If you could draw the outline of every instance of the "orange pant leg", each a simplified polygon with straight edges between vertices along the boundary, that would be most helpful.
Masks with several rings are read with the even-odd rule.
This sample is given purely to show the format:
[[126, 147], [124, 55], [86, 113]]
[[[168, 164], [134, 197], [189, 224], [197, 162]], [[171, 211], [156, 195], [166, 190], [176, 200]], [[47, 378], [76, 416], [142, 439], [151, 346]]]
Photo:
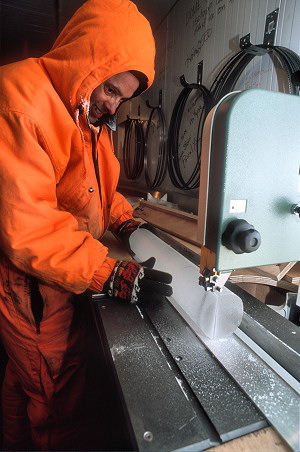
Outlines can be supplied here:
[[23, 390], [18, 378], [11, 368], [9, 361], [6, 368], [4, 383], [2, 389], [3, 430], [3, 450], [20, 450], [24, 451], [33, 449], [33, 444], [31, 439], [30, 426], [29, 420], [27, 414], [28, 397]]

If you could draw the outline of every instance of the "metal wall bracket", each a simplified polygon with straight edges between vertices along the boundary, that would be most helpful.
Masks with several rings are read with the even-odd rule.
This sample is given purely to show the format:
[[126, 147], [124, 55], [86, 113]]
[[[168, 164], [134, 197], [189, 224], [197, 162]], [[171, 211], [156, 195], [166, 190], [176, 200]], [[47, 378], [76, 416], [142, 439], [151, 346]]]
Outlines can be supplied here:
[[269, 50], [267, 46], [263, 45], [255, 45], [251, 43], [250, 37], [250, 33], [248, 33], [248, 34], [241, 38], [240, 41], [240, 49], [246, 51], [244, 52], [250, 53], [256, 55], [262, 55], [269, 52]]
[[[139, 104], [138, 107], [137, 117], [131, 116], [127, 114], [127, 120], [139, 121], [143, 122], [144, 120], [141, 119], [141, 107]], [[121, 124], [123, 124], [122, 122]]]
[[148, 100], [146, 100], [146, 103], [147, 107], [151, 109], [160, 108], [162, 107], [162, 89], [160, 89], [159, 92], [158, 105], [155, 107], [150, 104]]
[[270, 13], [266, 16], [265, 28], [264, 35], [263, 44], [259, 45], [255, 45], [251, 43], [250, 37], [250, 33], [244, 36], [240, 40], [240, 49], [252, 54], [262, 55], [265, 53], [269, 52], [268, 47], [274, 45], [278, 17], [279, 11], [279, 7], [277, 9]]
[[197, 84], [201, 85], [202, 84], [203, 72], [203, 60], [202, 60], [198, 63], [197, 70]]
[[266, 18], [264, 36], [263, 44], [269, 46], [274, 45], [278, 16], [279, 12], [279, 8], [277, 8], [277, 9], [267, 15]]
[[250, 47], [251, 46], [252, 46], [250, 39], [250, 33], [249, 33], [241, 38], [240, 39], [240, 49], [243, 50]]
[[179, 79], [180, 79], [180, 82], [183, 87], [197, 88], [198, 86], [202, 85], [203, 69], [203, 60], [202, 60], [198, 63], [197, 68], [197, 83], [195, 84], [191, 84], [187, 83], [187, 82], [184, 75], [181, 75]]

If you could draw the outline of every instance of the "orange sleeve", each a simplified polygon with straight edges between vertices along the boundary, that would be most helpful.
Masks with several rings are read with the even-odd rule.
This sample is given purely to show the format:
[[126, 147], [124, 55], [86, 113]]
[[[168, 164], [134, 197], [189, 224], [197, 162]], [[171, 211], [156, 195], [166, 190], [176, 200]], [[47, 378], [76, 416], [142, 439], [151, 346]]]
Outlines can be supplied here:
[[111, 208], [111, 217], [109, 229], [113, 232], [115, 232], [121, 223], [129, 219], [133, 219], [133, 209], [131, 205], [119, 192], [115, 192], [113, 202]]
[[106, 280], [110, 273], [113, 262], [109, 264], [105, 263], [108, 249], [95, 239], [87, 232], [78, 230], [76, 218], [66, 211], [59, 210], [56, 195], [56, 176], [49, 156], [40, 145], [42, 133], [31, 119], [25, 115], [19, 115], [12, 113], [7, 113], [4, 121], [0, 120], [0, 140], [1, 144], [0, 167], [0, 243], [3, 251], [16, 267], [49, 283], [56, 284], [69, 291], [76, 293], [83, 292], [92, 284], [95, 276], [100, 285]]
[[99, 271], [95, 272], [93, 280], [90, 286], [89, 287], [90, 290], [97, 293], [102, 291], [103, 287], [104, 284], [110, 275], [117, 261], [118, 260], [108, 257], [107, 257], [100, 268]]

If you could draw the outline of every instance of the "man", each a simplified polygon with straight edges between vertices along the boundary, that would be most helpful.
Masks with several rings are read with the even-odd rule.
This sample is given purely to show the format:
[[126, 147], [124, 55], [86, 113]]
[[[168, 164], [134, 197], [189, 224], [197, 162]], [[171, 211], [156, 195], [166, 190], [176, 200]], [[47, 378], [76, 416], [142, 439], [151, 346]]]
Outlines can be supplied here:
[[77, 443], [79, 448], [84, 448], [84, 427], [76, 414], [81, 410], [83, 418], [88, 411], [87, 376], [84, 359], [87, 351], [87, 332], [74, 304], [74, 294], [81, 294], [88, 289], [97, 292], [105, 291], [118, 299], [130, 302], [171, 294], [170, 275], [146, 268], [135, 262], [117, 261], [107, 256], [108, 249], [101, 244], [101, 237], [108, 228], [117, 234], [125, 236], [140, 225], [133, 221], [131, 206], [116, 190], [119, 174], [119, 165], [113, 153], [111, 132], [107, 124], [113, 124], [113, 116], [120, 104], [150, 86], [154, 76], [154, 41], [149, 24], [129, 0], [88, 0], [75, 14], [62, 31], [50, 51], [40, 58], [29, 59], [1, 67], [0, 164], [0, 247], [0, 325], [1, 337], [9, 358], [3, 388], [4, 450], [24, 450], [29, 426], [36, 450], [67, 450], [68, 439], [73, 435], [83, 436], [83, 444]]

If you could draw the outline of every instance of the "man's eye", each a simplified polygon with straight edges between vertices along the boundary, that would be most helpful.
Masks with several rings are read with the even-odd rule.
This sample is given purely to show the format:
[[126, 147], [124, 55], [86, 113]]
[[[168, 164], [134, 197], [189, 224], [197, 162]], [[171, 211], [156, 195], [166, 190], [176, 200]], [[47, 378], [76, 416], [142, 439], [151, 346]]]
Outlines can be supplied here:
[[114, 89], [111, 87], [107, 85], [106, 84], [105, 89], [106, 93], [109, 95], [114, 95]]

